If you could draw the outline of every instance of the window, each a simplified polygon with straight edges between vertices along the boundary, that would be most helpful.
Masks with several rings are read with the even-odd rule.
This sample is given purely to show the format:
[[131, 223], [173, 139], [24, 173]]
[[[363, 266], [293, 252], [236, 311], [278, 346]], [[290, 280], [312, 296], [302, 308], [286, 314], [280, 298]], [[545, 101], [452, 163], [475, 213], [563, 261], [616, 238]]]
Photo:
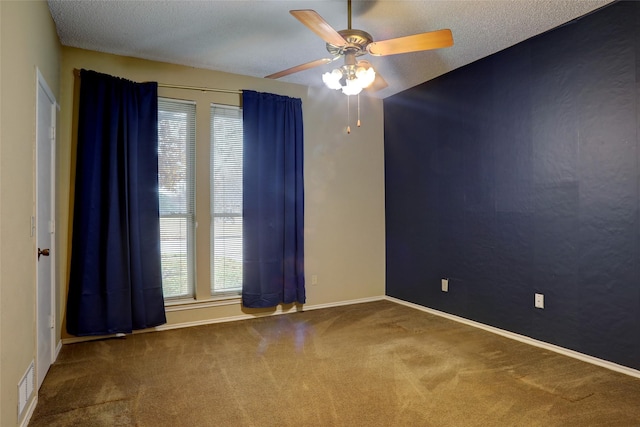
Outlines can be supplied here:
[[163, 292], [166, 299], [194, 297], [195, 293], [194, 245], [195, 235], [194, 231], [195, 225], [195, 124], [196, 104], [191, 102], [163, 99], [158, 100], [158, 159], [160, 226]]
[[[242, 217], [242, 146], [243, 142], [242, 113], [241, 108], [214, 104], [210, 108], [211, 131], [209, 140], [196, 141], [196, 102], [159, 98], [158, 109], [158, 158], [162, 275], [164, 296], [167, 300], [188, 298], [203, 299], [239, 293], [242, 287], [243, 228]], [[210, 194], [210, 227], [197, 230], [195, 198], [197, 184], [199, 194]], [[209, 233], [209, 254], [200, 254], [210, 261], [210, 277], [200, 277], [206, 274], [206, 268], [196, 271], [196, 238], [207, 240], [206, 233]], [[204, 170], [196, 181], [195, 159], [196, 143], [204, 153], [209, 143], [210, 155], [209, 179], [202, 179]]]
[[218, 105], [211, 105], [211, 157], [210, 161], [211, 215], [210, 240], [211, 292], [213, 296], [231, 292], [236, 293], [240, 292], [242, 285], [243, 229], [242, 218], [242, 185], [243, 147], [242, 112], [241, 108]]

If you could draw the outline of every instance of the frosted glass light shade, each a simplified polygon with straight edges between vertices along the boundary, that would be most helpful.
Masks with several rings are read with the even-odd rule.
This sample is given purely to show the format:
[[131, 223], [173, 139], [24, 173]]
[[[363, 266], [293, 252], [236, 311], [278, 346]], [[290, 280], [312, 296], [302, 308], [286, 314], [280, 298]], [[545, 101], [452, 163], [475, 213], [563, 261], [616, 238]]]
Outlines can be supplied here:
[[338, 90], [342, 88], [340, 81], [343, 75], [340, 69], [334, 69], [333, 71], [324, 73], [322, 76], [323, 81], [327, 87], [331, 89]]
[[[326, 72], [322, 76], [323, 81], [328, 88], [336, 90], [342, 89], [342, 92], [347, 95], [357, 95], [365, 88], [371, 85], [375, 79], [375, 70], [371, 67], [367, 68], [359, 67], [354, 71], [355, 66], [344, 67], [335, 69], [330, 72]], [[342, 80], [344, 80], [344, 85], [342, 84]]]

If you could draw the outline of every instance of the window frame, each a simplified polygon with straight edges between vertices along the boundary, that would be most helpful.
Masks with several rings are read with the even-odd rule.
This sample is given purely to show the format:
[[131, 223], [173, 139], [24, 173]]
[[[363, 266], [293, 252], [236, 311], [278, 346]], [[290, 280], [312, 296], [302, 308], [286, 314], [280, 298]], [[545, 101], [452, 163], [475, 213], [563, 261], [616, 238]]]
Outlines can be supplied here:
[[[215, 218], [243, 218], [242, 206], [240, 212], [232, 213], [217, 213], [214, 208], [216, 196], [214, 192], [214, 141], [215, 132], [213, 127], [215, 115], [213, 110], [218, 109], [234, 111], [240, 120], [240, 130], [241, 134], [240, 141], [242, 145], [242, 106], [231, 106], [226, 104], [214, 103], [210, 103], [210, 147], [209, 165], [210, 173], [209, 182], [210, 210], [210, 224], [209, 228], [210, 238], [210, 252], [209, 250], [210, 275], [209, 279], [211, 298], [220, 298], [240, 296], [242, 291], [242, 270], [241, 273], [240, 287], [236, 288], [216, 290], [215, 256], [216, 256], [214, 240], [215, 240]], [[243, 231], [241, 228], [240, 235], [240, 246], [241, 250], [240, 257], [240, 269], [242, 269], [242, 263], [243, 253], [242, 254], [243, 236]], [[241, 146], [240, 151], [240, 161], [241, 181], [242, 179], [242, 156], [243, 154]]]
[[[158, 96], [158, 111], [171, 111], [160, 107], [162, 103], [177, 105], [181, 104], [193, 106], [192, 112], [187, 112], [187, 118], [186, 129], [188, 133], [187, 138], [187, 148], [185, 163], [186, 186], [185, 195], [187, 206], [186, 213], [177, 213], [163, 214], [160, 208], [160, 222], [162, 231], [162, 218], [179, 219], [184, 218], [187, 228], [185, 237], [186, 241], [187, 292], [179, 295], [164, 296], [165, 302], [191, 299], [195, 299], [197, 294], [196, 245], [197, 234], [196, 201], [197, 172], [196, 167], [197, 131], [197, 105], [195, 101]], [[160, 125], [158, 131], [158, 151], [160, 160]], [[164, 264], [163, 267], [163, 293], [165, 289], [164, 276]], [[161, 255], [162, 253], [162, 236], [161, 238]], [[158, 174], [160, 182], [160, 169]]]

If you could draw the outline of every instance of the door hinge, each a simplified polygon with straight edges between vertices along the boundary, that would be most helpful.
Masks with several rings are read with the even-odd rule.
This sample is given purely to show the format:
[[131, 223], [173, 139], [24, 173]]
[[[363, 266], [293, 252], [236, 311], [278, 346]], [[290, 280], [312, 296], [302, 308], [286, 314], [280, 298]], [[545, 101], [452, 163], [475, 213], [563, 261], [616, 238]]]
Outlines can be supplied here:
[[53, 141], [55, 140], [56, 128], [52, 126], [51, 128], [50, 126], [50, 134], [49, 136], [51, 141]]
[[55, 319], [53, 315], [50, 315], [49, 318], [49, 327], [53, 329], [54, 327], [55, 329]]
[[49, 230], [50, 234], [54, 234], [55, 232], [55, 220], [49, 220]]

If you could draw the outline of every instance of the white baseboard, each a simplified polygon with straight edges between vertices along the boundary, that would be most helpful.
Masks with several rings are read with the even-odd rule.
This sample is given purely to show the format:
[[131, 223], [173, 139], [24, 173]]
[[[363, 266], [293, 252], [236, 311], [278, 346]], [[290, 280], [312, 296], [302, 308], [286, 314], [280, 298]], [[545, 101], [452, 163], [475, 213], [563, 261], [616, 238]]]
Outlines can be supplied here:
[[303, 311], [307, 311], [334, 307], [371, 302], [384, 300], [387, 298], [384, 296], [373, 296], [375, 297], [370, 297], [343, 301], [327, 303], [322, 304], [306, 305], [303, 306]]
[[103, 339], [110, 338], [114, 338], [116, 337], [115, 333], [114, 335], [92, 336], [83, 336], [64, 338], [63, 337], [61, 341], [63, 345], [73, 344], [77, 343], [93, 341]]
[[20, 422], [19, 427], [27, 427], [29, 424], [31, 418], [36, 408], [38, 401], [38, 396], [37, 391], [34, 390], [34, 397], [28, 407], [23, 418], [21, 424]]
[[[245, 314], [220, 318], [200, 320], [201, 321], [186, 322], [175, 324], [164, 324], [153, 329], [157, 331], [176, 329], [195, 326], [244, 320], [262, 317], [266, 317], [304, 311], [349, 305], [384, 300], [384, 296], [373, 297], [342, 301], [329, 303], [310, 305], [295, 305], [288, 309], [284, 309], [279, 305], [274, 312], [251, 314]], [[134, 333], [141, 333], [146, 331], [134, 331]]]
[[[284, 309], [281, 305], [277, 307], [275, 311], [262, 313], [250, 314], [244, 314], [219, 318], [206, 319], [195, 321], [161, 325], [153, 328], [138, 331], [134, 331], [134, 334], [177, 329], [211, 324], [231, 322], [256, 318], [279, 315], [303, 311], [307, 311], [326, 308], [363, 303], [384, 300], [385, 296], [370, 297], [343, 301], [310, 305], [294, 305]], [[108, 338], [115, 338], [117, 335], [108, 335], [104, 336], [95, 336], [75, 337], [65, 338], [61, 340], [61, 344], [70, 344]]]
[[52, 363], [54, 364], [58, 357], [62, 347], [62, 340], [59, 340], [56, 346], [54, 356]]
[[527, 344], [548, 350], [614, 371], [634, 377], [640, 378], [640, 371], [629, 367], [588, 355], [529, 337], [501, 329], [474, 321], [427, 307], [412, 303], [392, 297], [386, 296], [386, 300], [403, 305], [431, 314], [446, 318], [461, 323], [478, 328]]
[[261, 317], [273, 316], [278, 315], [301, 311], [298, 306], [294, 306], [289, 309], [285, 310], [280, 306], [278, 306], [275, 311], [271, 312], [255, 314], [244, 314], [219, 318], [206, 319], [195, 321], [186, 322], [171, 324], [166, 324], [155, 327], [150, 330], [134, 331], [134, 334], [139, 333], [143, 333], [151, 331], [160, 331], [185, 328], [189, 327], [220, 323], [224, 323], [251, 319]]
[[188, 300], [182, 300], [165, 302], [165, 312], [187, 311], [196, 309], [200, 309], [230, 305], [237, 305], [241, 304], [241, 297], [233, 295], [235, 296], [223, 298], [219, 298], [203, 301], [190, 299]]

